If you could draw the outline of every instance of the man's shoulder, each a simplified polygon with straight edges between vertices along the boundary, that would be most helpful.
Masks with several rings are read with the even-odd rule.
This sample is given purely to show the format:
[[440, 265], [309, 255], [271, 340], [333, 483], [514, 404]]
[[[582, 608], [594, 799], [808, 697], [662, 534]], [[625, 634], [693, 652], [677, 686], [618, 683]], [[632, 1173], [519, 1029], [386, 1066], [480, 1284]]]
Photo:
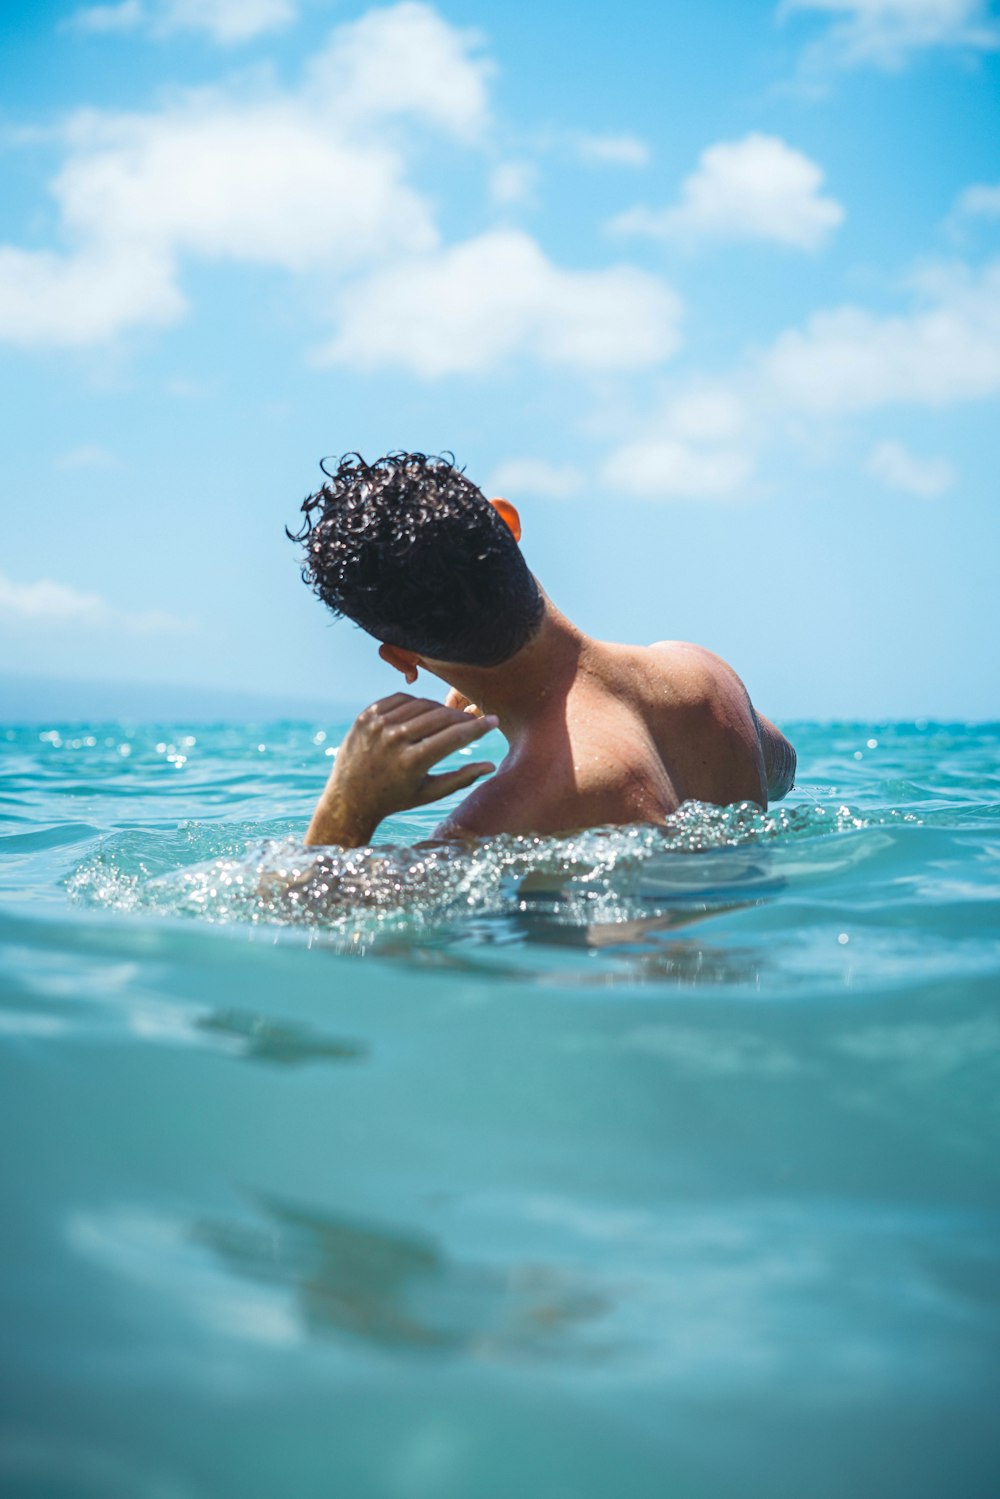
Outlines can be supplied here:
[[544, 804], [544, 798], [535, 794], [536, 788], [531, 777], [517, 776], [509, 769], [501, 767], [496, 773], [480, 783], [437, 829], [437, 835], [450, 838], [475, 838], [533, 830], [539, 807]]
[[734, 693], [745, 696], [745, 689], [739, 676], [724, 659], [705, 647], [687, 641], [663, 640], [640, 649], [647, 664], [663, 683], [678, 706], [701, 707], [723, 698], [731, 698]]

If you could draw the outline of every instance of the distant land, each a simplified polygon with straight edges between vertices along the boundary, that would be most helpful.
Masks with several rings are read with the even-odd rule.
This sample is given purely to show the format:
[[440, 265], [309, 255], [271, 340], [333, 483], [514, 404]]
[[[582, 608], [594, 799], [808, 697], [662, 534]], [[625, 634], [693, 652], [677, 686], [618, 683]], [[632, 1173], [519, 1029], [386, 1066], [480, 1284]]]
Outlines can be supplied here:
[[0, 726], [43, 724], [90, 723], [102, 721], [145, 722], [262, 722], [290, 719], [339, 724], [358, 710], [336, 701], [218, 689], [122, 681], [83, 681], [0, 672]]

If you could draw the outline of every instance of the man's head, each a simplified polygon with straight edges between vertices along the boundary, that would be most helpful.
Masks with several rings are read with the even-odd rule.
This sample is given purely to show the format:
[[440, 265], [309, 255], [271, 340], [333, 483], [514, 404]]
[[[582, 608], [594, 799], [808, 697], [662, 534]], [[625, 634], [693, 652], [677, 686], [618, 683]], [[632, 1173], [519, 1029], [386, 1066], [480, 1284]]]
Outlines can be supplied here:
[[517, 515], [512, 506], [491, 502], [455, 467], [450, 457], [430, 457], [417, 453], [392, 453], [369, 465], [356, 453], [344, 457], [322, 487], [303, 502], [304, 524], [291, 538], [304, 544], [303, 577], [335, 614], [347, 616], [381, 642], [436, 661], [494, 667], [515, 654], [534, 634], [543, 613], [543, 599], [517, 545]]

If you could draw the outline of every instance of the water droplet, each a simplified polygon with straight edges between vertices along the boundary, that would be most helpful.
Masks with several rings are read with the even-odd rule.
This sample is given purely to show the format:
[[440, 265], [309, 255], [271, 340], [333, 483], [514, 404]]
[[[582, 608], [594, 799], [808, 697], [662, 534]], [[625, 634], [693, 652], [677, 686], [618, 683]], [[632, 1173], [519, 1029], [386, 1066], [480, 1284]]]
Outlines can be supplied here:
[[838, 934], [837, 940], [840, 945], [845, 945], [849, 943], [850, 939], [849, 934], [842, 932]]

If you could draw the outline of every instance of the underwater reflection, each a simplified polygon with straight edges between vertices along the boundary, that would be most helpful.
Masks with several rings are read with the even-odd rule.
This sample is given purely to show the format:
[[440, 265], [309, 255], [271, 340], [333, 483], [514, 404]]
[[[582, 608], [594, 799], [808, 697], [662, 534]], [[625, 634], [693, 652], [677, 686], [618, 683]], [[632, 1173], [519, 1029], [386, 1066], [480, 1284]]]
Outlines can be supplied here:
[[[436, 943], [385, 938], [365, 951], [410, 967], [420, 967], [548, 985], [601, 988], [649, 983], [685, 986], [758, 986], [771, 970], [772, 960], [765, 949], [672, 935], [712, 917], [766, 904], [761, 900], [695, 910], [690, 908], [617, 921], [572, 922], [536, 908], [491, 923], [479, 922], [474, 933], [440, 934]], [[566, 965], [566, 958], [575, 952], [585, 959], [599, 950], [605, 960], [596, 968], [588, 962]]]
[[277, 1020], [255, 1012], [221, 1008], [199, 1018], [194, 1022], [198, 1030], [230, 1047], [235, 1054], [245, 1059], [275, 1064], [292, 1065], [316, 1061], [361, 1061], [369, 1055], [367, 1046], [360, 1041], [326, 1036], [306, 1026]]
[[608, 1351], [573, 1338], [574, 1331], [606, 1314], [608, 1301], [569, 1273], [535, 1265], [512, 1266], [504, 1270], [454, 1260], [429, 1236], [405, 1229], [307, 1211], [265, 1197], [255, 1201], [267, 1222], [258, 1228], [244, 1222], [202, 1221], [193, 1228], [194, 1241], [212, 1251], [227, 1271], [257, 1281], [292, 1289], [304, 1330], [318, 1337], [343, 1335], [388, 1350], [458, 1353], [479, 1357], [599, 1358]]

